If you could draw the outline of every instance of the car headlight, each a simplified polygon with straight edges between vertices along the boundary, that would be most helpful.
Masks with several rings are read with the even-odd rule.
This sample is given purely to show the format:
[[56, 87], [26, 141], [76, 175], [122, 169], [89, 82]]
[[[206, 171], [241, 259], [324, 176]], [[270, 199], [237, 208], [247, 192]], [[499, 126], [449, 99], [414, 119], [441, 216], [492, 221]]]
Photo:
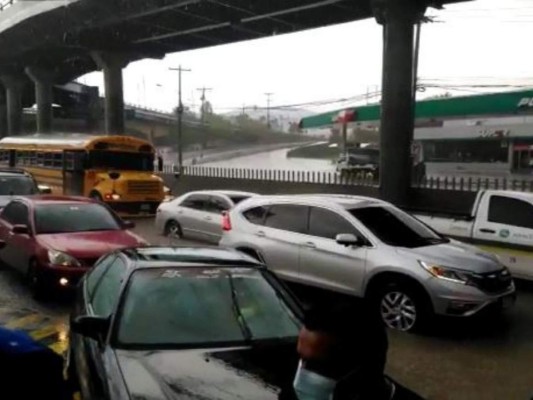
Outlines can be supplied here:
[[473, 278], [474, 274], [469, 272], [453, 268], [443, 266], [438, 264], [421, 261], [419, 261], [420, 265], [432, 275], [437, 278], [452, 282], [461, 284], [466, 285], [474, 285]]
[[48, 256], [50, 263], [57, 266], [70, 267], [80, 267], [81, 265], [77, 259], [63, 252], [54, 250], [48, 250]]

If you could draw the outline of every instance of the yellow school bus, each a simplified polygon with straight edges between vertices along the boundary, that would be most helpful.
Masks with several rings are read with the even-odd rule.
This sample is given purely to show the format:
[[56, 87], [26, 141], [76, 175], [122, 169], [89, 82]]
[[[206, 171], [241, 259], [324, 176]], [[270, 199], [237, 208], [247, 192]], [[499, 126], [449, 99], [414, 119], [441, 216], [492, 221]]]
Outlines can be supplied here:
[[0, 140], [0, 164], [24, 169], [32, 174], [39, 184], [50, 186], [54, 194], [79, 195], [95, 198], [106, 203], [121, 215], [153, 215], [165, 196], [163, 182], [160, 177], [154, 174], [155, 149], [150, 143], [137, 138], [124, 136], [101, 136], [81, 134], [37, 134], [26, 136], [7, 137]]

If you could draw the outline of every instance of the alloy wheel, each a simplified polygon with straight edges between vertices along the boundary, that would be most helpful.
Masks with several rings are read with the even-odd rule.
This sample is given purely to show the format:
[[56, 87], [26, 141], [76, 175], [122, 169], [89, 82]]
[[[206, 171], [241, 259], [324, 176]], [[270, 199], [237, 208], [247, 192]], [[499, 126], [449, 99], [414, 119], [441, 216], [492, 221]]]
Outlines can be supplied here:
[[380, 306], [380, 310], [382, 318], [387, 327], [402, 331], [409, 331], [415, 326], [417, 319], [417, 308], [415, 303], [412, 298], [407, 295], [406, 293], [398, 291], [386, 293], [382, 298]]

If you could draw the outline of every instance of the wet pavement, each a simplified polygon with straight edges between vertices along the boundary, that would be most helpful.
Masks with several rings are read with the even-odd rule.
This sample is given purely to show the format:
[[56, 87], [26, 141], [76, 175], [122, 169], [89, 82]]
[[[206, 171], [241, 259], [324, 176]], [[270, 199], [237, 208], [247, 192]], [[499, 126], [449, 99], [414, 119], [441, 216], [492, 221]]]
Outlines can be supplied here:
[[[520, 286], [517, 306], [500, 316], [488, 316], [471, 320], [438, 319], [425, 334], [406, 334], [391, 332], [388, 371], [395, 379], [430, 399], [507, 400], [530, 400], [533, 395], [533, 285]], [[66, 349], [67, 328], [66, 323], [69, 307], [69, 299], [59, 299], [45, 303], [36, 303], [18, 275], [3, 268], [0, 272], [0, 325], [28, 331], [33, 337], [60, 353]], [[136, 231], [153, 244], [173, 244], [169, 240], [160, 236], [155, 230], [151, 220], [138, 220]], [[198, 243], [181, 241], [175, 244], [198, 246]]]

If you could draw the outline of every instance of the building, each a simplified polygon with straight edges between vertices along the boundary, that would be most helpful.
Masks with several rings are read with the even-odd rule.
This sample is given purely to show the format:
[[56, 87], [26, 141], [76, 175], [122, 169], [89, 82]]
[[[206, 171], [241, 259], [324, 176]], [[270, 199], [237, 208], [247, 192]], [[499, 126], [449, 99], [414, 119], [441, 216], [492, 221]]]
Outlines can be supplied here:
[[[456, 175], [515, 176], [533, 175], [533, 90], [519, 91], [425, 100], [416, 103], [415, 139], [413, 149], [415, 158], [425, 162], [427, 175]], [[355, 142], [372, 142], [379, 143], [380, 105], [354, 107], [354, 121], [348, 124], [350, 139]], [[336, 119], [340, 111], [336, 110], [302, 119], [300, 123], [301, 129], [307, 130], [322, 129], [327, 126], [334, 127]]]

